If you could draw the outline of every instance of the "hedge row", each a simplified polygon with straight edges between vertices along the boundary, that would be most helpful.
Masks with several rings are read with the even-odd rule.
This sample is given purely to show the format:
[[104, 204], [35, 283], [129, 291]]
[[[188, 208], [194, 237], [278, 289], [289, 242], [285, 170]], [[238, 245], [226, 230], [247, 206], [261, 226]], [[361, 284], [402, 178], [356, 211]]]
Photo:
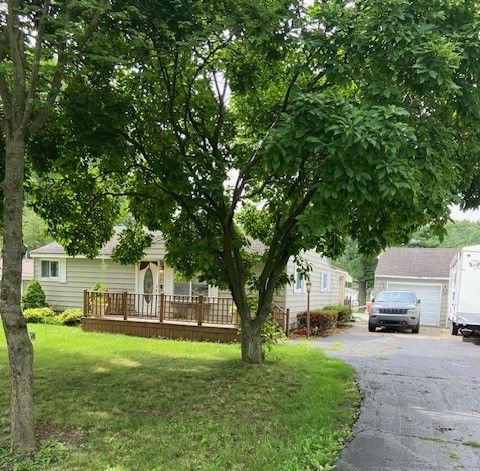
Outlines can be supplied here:
[[[310, 310], [310, 328], [312, 332], [330, 329], [335, 327], [337, 323], [337, 317], [338, 317], [336, 312], [319, 309], [320, 310]], [[307, 328], [307, 312], [302, 312], [297, 314], [297, 323], [299, 328]]]
[[58, 314], [57, 314], [51, 309], [47, 307], [42, 307], [40, 308], [32, 308], [23, 310], [23, 314], [27, 321], [27, 323], [42, 323], [60, 325], [76, 325], [80, 323], [80, 319], [83, 315], [83, 309], [68, 309]]
[[340, 324], [344, 324], [350, 321], [352, 316], [352, 311], [351, 306], [347, 305], [328, 305], [324, 307], [323, 306], [323, 310], [329, 311], [336, 312], [338, 317], [337, 319], [337, 323]]
[[[312, 310], [310, 312], [310, 327], [312, 332], [326, 330], [334, 328], [338, 324], [344, 324], [350, 321], [352, 312], [350, 306], [338, 305], [329, 305], [320, 309]], [[300, 329], [306, 328], [307, 322], [307, 312], [305, 311], [297, 314], [297, 324]]]

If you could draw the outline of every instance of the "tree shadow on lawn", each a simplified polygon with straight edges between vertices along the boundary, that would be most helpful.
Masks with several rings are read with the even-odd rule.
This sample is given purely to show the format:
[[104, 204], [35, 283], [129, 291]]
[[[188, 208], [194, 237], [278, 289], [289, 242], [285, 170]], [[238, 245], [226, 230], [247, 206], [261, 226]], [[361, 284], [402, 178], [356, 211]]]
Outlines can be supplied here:
[[[165, 469], [187, 469], [199, 462], [219, 459], [218, 466], [226, 466], [227, 462], [249, 461], [251, 455], [259, 451], [258, 443], [264, 441], [282, 449], [282, 436], [293, 431], [286, 430], [288, 421], [283, 420], [292, 410], [284, 404], [297, 393], [301, 386], [301, 371], [289, 369], [288, 360], [252, 367], [233, 359], [182, 357], [148, 351], [110, 351], [106, 354], [87, 355], [49, 349], [38, 353], [35, 365], [35, 385], [37, 434], [42, 439], [50, 437], [72, 444], [70, 468], [100, 469], [114, 465], [126, 469]], [[6, 413], [9, 400], [0, 390], [0, 404]]]

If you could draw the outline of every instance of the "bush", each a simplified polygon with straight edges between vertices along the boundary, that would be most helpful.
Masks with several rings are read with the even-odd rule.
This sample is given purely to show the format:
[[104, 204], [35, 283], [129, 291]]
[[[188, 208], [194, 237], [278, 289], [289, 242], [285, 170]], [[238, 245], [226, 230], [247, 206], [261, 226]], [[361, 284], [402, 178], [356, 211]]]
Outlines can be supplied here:
[[261, 331], [262, 339], [262, 344], [266, 350], [271, 351], [272, 347], [277, 344], [279, 340], [285, 338], [285, 332], [273, 318], [271, 314], [265, 322], [262, 327], [262, 333]]
[[76, 325], [80, 324], [80, 318], [83, 317], [83, 309], [68, 309], [56, 316], [58, 323], [69, 326]]
[[336, 312], [338, 317], [337, 322], [339, 324], [344, 324], [350, 321], [351, 320], [352, 312], [351, 306], [347, 305], [343, 305], [339, 304], [341, 305], [329, 305], [324, 307], [323, 310], [325, 310], [329, 311]]
[[104, 292], [106, 289], [105, 284], [102, 282], [98, 281], [94, 283], [91, 288], [91, 291], [100, 292]]
[[24, 310], [23, 314], [27, 321], [27, 323], [41, 323], [54, 324], [58, 323], [55, 315], [54, 311], [47, 307], [43, 307], [39, 308], [32, 308]]
[[48, 307], [45, 294], [40, 284], [37, 280], [32, 280], [27, 286], [22, 296], [21, 306], [23, 310], [34, 308], [39, 308]]
[[[310, 311], [310, 327], [312, 332], [320, 331], [330, 329], [335, 327], [337, 322], [337, 313], [333, 311], [322, 309]], [[297, 314], [297, 322], [299, 328], [306, 328], [307, 324], [307, 312], [305, 311]]]

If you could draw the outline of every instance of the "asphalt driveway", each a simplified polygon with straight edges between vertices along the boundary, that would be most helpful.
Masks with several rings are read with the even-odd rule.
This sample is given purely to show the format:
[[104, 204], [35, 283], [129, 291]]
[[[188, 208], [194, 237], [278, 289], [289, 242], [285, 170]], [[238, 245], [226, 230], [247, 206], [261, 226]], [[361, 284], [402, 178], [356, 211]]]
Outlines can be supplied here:
[[480, 470], [480, 339], [464, 339], [460, 336], [454, 337], [439, 329], [423, 329], [420, 334], [385, 332], [368, 333], [366, 321], [358, 321], [353, 328], [341, 334], [313, 342], [331, 354], [346, 360], [355, 367], [360, 388], [363, 394], [363, 400], [354, 438], [345, 448], [337, 464], [338, 471], [410, 470]]

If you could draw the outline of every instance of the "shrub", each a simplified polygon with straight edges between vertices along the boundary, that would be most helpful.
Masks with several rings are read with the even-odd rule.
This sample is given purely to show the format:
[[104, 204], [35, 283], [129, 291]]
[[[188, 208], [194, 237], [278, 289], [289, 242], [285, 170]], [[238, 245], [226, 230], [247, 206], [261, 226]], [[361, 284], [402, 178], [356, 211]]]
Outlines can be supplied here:
[[80, 318], [83, 317], [83, 309], [68, 309], [56, 316], [58, 323], [69, 326], [76, 325], [80, 324]]
[[347, 305], [343, 305], [339, 304], [341, 305], [328, 305], [323, 308], [323, 310], [332, 311], [332, 312], [336, 312], [338, 317], [337, 322], [339, 324], [344, 324], [350, 321], [351, 320], [352, 312], [351, 306]]
[[[312, 332], [330, 329], [335, 327], [337, 322], [337, 313], [333, 311], [322, 309], [310, 311], [310, 327]], [[307, 312], [305, 311], [297, 314], [297, 322], [299, 328], [305, 328], [307, 325]]]
[[262, 343], [266, 350], [270, 351], [274, 345], [278, 343], [279, 340], [285, 338], [285, 333], [278, 323], [274, 321], [274, 320], [271, 314], [265, 322], [262, 327], [262, 333], [261, 331], [262, 339]]
[[102, 292], [106, 290], [105, 284], [103, 282], [99, 281], [98, 281], [94, 283], [91, 288], [91, 291]]
[[37, 280], [32, 280], [27, 286], [22, 296], [21, 306], [23, 310], [34, 308], [39, 308], [48, 307], [45, 294], [40, 284]]
[[53, 324], [57, 323], [57, 318], [56, 320], [55, 313], [50, 308], [46, 307], [42, 307], [38, 308], [32, 308], [24, 310], [23, 314], [27, 321], [27, 323], [42, 323]]

